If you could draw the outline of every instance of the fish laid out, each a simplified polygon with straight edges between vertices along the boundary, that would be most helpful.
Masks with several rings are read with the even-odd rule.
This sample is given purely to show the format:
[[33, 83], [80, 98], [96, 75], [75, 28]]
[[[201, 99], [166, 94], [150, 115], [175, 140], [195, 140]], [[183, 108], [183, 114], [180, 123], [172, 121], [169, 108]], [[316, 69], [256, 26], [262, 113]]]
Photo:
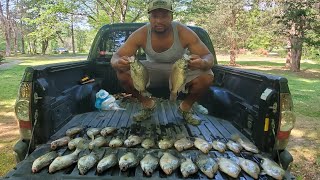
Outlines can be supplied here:
[[212, 142], [212, 146], [213, 148], [214, 149], [220, 152], [220, 153], [224, 153], [227, 147], [226, 148], [226, 144], [220, 141], [215, 140], [215, 141]]
[[76, 149], [78, 144], [80, 143], [84, 143], [86, 140], [85, 139], [81, 137], [77, 137], [77, 138], [70, 140], [68, 144], [68, 148], [71, 150], [72, 150]]
[[49, 173], [53, 173], [59, 170], [66, 168], [70, 166], [78, 161], [78, 156], [81, 151], [81, 149], [77, 148], [75, 151], [70, 154], [62, 156], [60, 156], [54, 159], [52, 163], [50, 164], [49, 169]]
[[114, 138], [109, 142], [109, 147], [116, 148], [117, 147], [121, 147], [123, 144], [123, 140], [119, 137], [118, 136]]
[[198, 170], [198, 168], [194, 162], [193, 164], [193, 161], [189, 158], [186, 159], [186, 160], [182, 162], [180, 166], [180, 170], [184, 178], [186, 178], [193, 174], [195, 174]]
[[153, 139], [149, 138], [147, 138], [143, 140], [141, 144], [142, 147], [146, 149], [151, 149], [149, 148], [155, 147], [155, 143]]
[[174, 143], [173, 140], [167, 137], [165, 137], [161, 139], [158, 143], [158, 145], [160, 149], [165, 149], [163, 150], [170, 149], [172, 146], [173, 148]]
[[98, 147], [106, 146], [108, 143], [107, 139], [104, 139], [106, 138], [101, 136], [99, 137], [98, 137], [89, 143], [89, 149], [92, 150], [95, 148], [100, 148]]
[[111, 134], [117, 131], [117, 128], [113, 127], [106, 127], [102, 129], [100, 133], [102, 136], [106, 136]]
[[151, 96], [151, 94], [150, 93], [146, 91], [146, 89], [150, 84], [150, 79], [148, 71], [144, 65], [137, 59], [133, 57], [130, 57], [129, 61], [130, 63], [130, 71], [131, 77], [133, 81], [134, 88], [143, 96]]
[[91, 137], [91, 140], [94, 140], [96, 135], [98, 135], [100, 133], [101, 129], [99, 128], [90, 128], [87, 130], [87, 134], [90, 139]]
[[35, 173], [39, 172], [41, 169], [45, 167], [50, 165], [50, 163], [52, 163], [55, 158], [58, 157], [58, 153], [54, 151], [52, 151], [50, 152], [45, 154], [41, 156], [34, 161], [32, 165], [32, 172]]
[[130, 135], [124, 142], [124, 145], [127, 147], [131, 147], [135, 146], [139, 144], [141, 144], [142, 140], [142, 138], [138, 136], [134, 135]]
[[101, 173], [114, 166], [118, 163], [118, 160], [115, 154], [113, 153], [111, 154], [106, 156], [102, 159], [99, 162], [97, 166], [97, 172], [100, 173]]
[[247, 141], [242, 140], [239, 135], [233, 135], [232, 138], [234, 141], [238, 143], [246, 150], [253, 153], [259, 153], [259, 149], [252, 143]]
[[228, 148], [232, 151], [237, 154], [239, 154], [242, 149], [242, 146], [239, 144], [231, 140], [229, 140], [226, 145], [227, 145]]
[[278, 180], [283, 179], [284, 174], [285, 176], [285, 171], [275, 162], [265, 157], [260, 156], [262, 155], [257, 155], [255, 156], [261, 159], [262, 159], [260, 165], [266, 174]]
[[241, 169], [238, 164], [231, 160], [223, 157], [219, 157], [221, 158], [218, 158], [218, 161], [219, 169], [223, 172], [231, 177], [236, 178], [237, 178], [239, 174], [241, 171]]
[[200, 154], [196, 160], [196, 164], [201, 171], [203, 173], [209, 178], [213, 178], [215, 173], [217, 172], [218, 168], [218, 163], [212, 158], [206, 155], [202, 155], [204, 154], [201, 155]]
[[159, 165], [159, 159], [150, 154], [148, 154], [140, 161], [140, 165], [142, 169], [145, 173], [147, 176], [151, 176], [154, 171]]
[[68, 129], [66, 132], [66, 136], [73, 137], [75, 135], [80, 133], [83, 129], [83, 127], [75, 127]]
[[86, 155], [82, 157], [78, 160], [78, 162], [77, 166], [81, 175], [85, 175], [98, 161], [98, 159], [97, 155], [93, 152], [92, 152], [88, 155]]
[[188, 56], [184, 56], [184, 57], [178, 60], [173, 64], [171, 73], [170, 78], [171, 87], [170, 92], [170, 100], [172, 101], [176, 101], [178, 93], [182, 90], [183, 84], [185, 84], [186, 78], [186, 74], [188, 66]]
[[160, 162], [160, 166], [163, 171], [168, 175], [172, 174], [172, 172], [178, 168], [180, 164], [180, 160], [176, 157], [171, 154], [172, 153], [165, 152], [163, 156], [161, 157]]
[[125, 171], [129, 168], [135, 167], [138, 166], [139, 162], [138, 158], [131, 152], [128, 152], [122, 156], [119, 161], [119, 166], [121, 171]]
[[241, 168], [242, 169], [248, 174], [255, 179], [258, 179], [258, 177], [260, 173], [260, 169], [257, 163], [254, 162], [250, 160], [239, 157], [238, 160], [239, 158], [239, 164]]
[[195, 147], [201, 151], [206, 154], [208, 154], [211, 149], [212, 149], [212, 145], [211, 145], [206, 141], [200, 138], [195, 138], [194, 145]]
[[194, 144], [193, 141], [190, 140], [186, 138], [184, 138], [177, 140], [174, 144], [175, 148], [179, 151], [187, 150], [188, 149], [192, 147], [193, 147]]
[[54, 150], [58, 148], [58, 147], [65, 146], [68, 144], [71, 139], [69, 136], [64, 136], [66, 137], [63, 137], [52, 142], [51, 143], [51, 149]]

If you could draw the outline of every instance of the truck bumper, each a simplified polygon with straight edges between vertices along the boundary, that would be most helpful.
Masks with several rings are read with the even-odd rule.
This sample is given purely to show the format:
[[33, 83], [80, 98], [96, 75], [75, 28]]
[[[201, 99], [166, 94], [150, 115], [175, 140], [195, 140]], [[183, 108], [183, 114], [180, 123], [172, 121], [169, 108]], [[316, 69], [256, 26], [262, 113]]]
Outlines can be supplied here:
[[27, 155], [28, 146], [28, 142], [24, 140], [20, 139], [14, 146], [13, 148], [16, 161], [16, 163], [18, 163], [25, 159], [26, 153]]

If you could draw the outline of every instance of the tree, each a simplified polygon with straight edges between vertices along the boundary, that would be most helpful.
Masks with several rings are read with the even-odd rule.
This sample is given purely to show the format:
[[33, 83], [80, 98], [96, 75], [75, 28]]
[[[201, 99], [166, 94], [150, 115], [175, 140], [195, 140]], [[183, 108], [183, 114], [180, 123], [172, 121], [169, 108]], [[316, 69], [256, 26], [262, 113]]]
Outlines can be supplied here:
[[[12, 24], [11, 26], [12, 19], [10, 13], [9, 5], [10, 1], [11, 0], [6, 0], [4, 5], [2, 4], [2, 0], [0, 2], [0, 19], [1, 25], [3, 29], [5, 37], [6, 43], [6, 56], [10, 56], [11, 52], [11, 42]], [[4, 10], [3, 8], [4, 6]]]
[[286, 0], [280, 1], [280, 5], [283, 7], [282, 14], [278, 15], [279, 20], [278, 22], [283, 25], [282, 31], [286, 34], [290, 42], [289, 46], [291, 55], [290, 53], [289, 57], [291, 58], [291, 70], [295, 72], [300, 71], [300, 63], [302, 54], [303, 44], [305, 42], [311, 42], [312, 40], [307, 38], [307, 34], [311, 34], [315, 31], [319, 31], [320, 18], [319, 17], [319, 9], [316, 9], [317, 1], [313, 0]]

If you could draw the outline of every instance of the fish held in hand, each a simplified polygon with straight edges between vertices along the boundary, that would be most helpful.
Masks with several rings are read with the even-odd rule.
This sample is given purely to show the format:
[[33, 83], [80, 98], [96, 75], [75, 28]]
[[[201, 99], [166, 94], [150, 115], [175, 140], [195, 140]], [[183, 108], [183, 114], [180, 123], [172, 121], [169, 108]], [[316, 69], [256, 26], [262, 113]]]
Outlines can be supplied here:
[[52, 151], [50, 152], [45, 154], [41, 156], [34, 161], [32, 165], [32, 172], [35, 173], [39, 172], [41, 169], [47, 166], [57, 157], [58, 157], [58, 155], [56, 151]]
[[176, 101], [178, 93], [182, 90], [183, 87], [181, 87], [185, 84], [186, 78], [186, 73], [188, 66], [189, 57], [185, 55], [185, 56], [178, 60], [173, 64], [171, 73], [170, 78], [171, 89], [170, 90], [170, 100], [172, 101]]
[[149, 85], [150, 84], [150, 80], [149, 73], [147, 69], [139, 60], [134, 57], [130, 57], [129, 59], [130, 63], [130, 72], [134, 87], [141, 95], [147, 97], [151, 96], [151, 95], [146, 89]]

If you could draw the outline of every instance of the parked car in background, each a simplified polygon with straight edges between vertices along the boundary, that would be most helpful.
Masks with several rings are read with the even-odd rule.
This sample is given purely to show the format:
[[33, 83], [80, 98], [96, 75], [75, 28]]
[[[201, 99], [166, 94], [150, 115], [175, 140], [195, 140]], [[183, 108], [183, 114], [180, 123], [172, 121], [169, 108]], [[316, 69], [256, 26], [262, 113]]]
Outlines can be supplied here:
[[54, 49], [53, 52], [55, 54], [62, 54], [69, 53], [68, 49], [64, 48], [56, 48], [58, 49]]

